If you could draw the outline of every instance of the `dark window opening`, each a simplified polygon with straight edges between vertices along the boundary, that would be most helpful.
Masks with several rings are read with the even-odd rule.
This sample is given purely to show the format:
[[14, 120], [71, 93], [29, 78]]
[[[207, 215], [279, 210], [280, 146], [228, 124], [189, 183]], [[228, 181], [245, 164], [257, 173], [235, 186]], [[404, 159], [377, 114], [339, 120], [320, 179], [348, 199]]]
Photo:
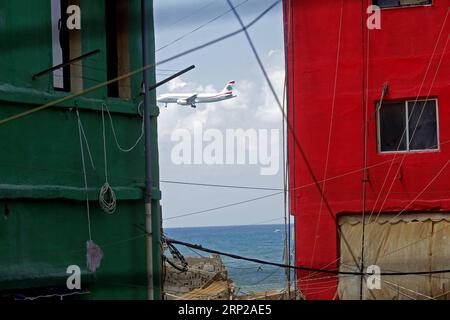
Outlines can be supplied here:
[[409, 6], [424, 5], [428, 5], [432, 4], [432, 0], [374, 0], [372, 4], [377, 5], [381, 8], [400, 7]]
[[437, 100], [421, 101], [413, 101], [393, 102], [385, 102], [378, 111], [378, 123], [379, 151], [384, 152], [409, 151], [432, 150], [438, 149]]
[[409, 150], [413, 150], [436, 149], [438, 141], [437, 136], [437, 126], [436, 101], [419, 101], [416, 103], [410, 101], [408, 110], [409, 114]]
[[380, 133], [381, 151], [389, 151], [406, 150], [406, 141], [404, 132], [406, 128], [406, 116], [405, 103], [387, 103], [382, 106], [379, 112], [380, 124]]
[[[125, 73], [129, 72], [129, 57], [128, 34], [128, 1], [122, 0], [105, 0], [106, 43], [107, 67], [107, 79], [110, 80], [116, 78]], [[130, 79], [125, 79], [108, 85], [107, 89], [109, 97], [116, 97], [126, 99], [130, 98]]]

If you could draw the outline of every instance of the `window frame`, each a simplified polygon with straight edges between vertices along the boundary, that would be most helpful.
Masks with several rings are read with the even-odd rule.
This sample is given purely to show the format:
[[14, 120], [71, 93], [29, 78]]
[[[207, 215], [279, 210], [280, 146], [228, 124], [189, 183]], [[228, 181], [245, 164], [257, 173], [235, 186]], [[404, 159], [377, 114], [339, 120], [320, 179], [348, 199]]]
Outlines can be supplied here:
[[[75, 57], [81, 56], [82, 52], [82, 35], [81, 30], [68, 30], [66, 24], [68, 18], [67, 9], [70, 5], [79, 5], [81, 0], [46, 0], [50, 1], [51, 13], [51, 22], [52, 26], [51, 35], [52, 42], [51, 46], [52, 52], [52, 66], [58, 65], [66, 62]], [[83, 61], [80, 60], [77, 66], [70, 64], [52, 72], [52, 80], [51, 87], [53, 88], [53, 92], [62, 92], [67, 94], [81, 91], [84, 87], [83, 66]], [[58, 30], [54, 30], [54, 9], [59, 8], [60, 13], [59, 15]], [[55, 62], [55, 45], [59, 45], [61, 52], [61, 60]], [[64, 49], [62, 46], [61, 39], [64, 39]], [[62, 86], [57, 86], [59, 81], [62, 82]], [[57, 43], [55, 43], [55, 37], [57, 37]], [[56, 80], [59, 77], [63, 78], [60, 80]], [[58, 6], [54, 4], [58, 2]]]
[[[68, 6], [68, 0], [50, 0], [52, 28], [52, 66], [60, 64], [70, 59], [70, 35], [64, 24], [65, 18], [67, 18], [63, 8]], [[52, 72], [52, 86], [54, 91], [65, 92], [71, 92], [71, 69], [69, 65]], [[60, 42], [64, 39], [64, 43]], [[58, 21], [54, 20], [56, 17]]]
[[[129, 14], [128, 1], [124, 0], [104, 0], [105, 6], [105, 46], [106, 58], [105, 62], [106, 76], [108, 80], [115, 78], [129, 71], [131, 66], [130, 47], [130, 18]], [[115, 99], [128, 100], [132, 99], [131, 80], [127, 78], [107, 86], [106, 94], [109, 99]], [[108, 25], [114, 24], [113, 29]]]
[[406, 140], [405, 138], [406, 145], [406, 150], [384, 151], [381, 150], [381, 133], [380, 116], [380, 112], [382, 105], [380, 106], [378, 101], [375, 105], [376, 109], [377, 123], [377, 150], [379, 154], [385, 154], [408, 153], [420, 153], [439, 152], [441, 151], [440, 144], [440, 134], [439, 117], [439, 113], [438, 98], [433, 98], [429, 99], [417, 99], [417, 102], [426, 102], [435, 101], [436, 125], [436, 136], [437, 144], [436, 148], [430, 149], [418, 149], [410, 150], [409, 122], [409, 103], [416, 103], [416, 99], [410, 100], [394, 100], [388, 102], [404, 102], [405, 106]]
[[421, 4], [405, 5], [401, 6], [403, 5], [387, 7], [378, 6], [380, 5], [373, 3], [376, 1], [372, 0], [372, 5], [376, 5], [382, 10], [402, 9], [409, 8], [425, 7], [429, 7], [433, 6], [433, 0], [431, 0], [431, 3], [429, 4]]

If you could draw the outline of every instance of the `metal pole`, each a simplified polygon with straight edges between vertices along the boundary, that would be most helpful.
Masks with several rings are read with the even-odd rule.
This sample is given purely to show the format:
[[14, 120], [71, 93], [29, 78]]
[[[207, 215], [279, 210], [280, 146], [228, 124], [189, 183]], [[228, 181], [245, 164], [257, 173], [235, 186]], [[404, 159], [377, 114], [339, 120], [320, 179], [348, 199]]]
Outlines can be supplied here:
[[165, 79], [149, 87], [148, 88], [149, 91], [151, 91], [159, 87], [176, 78], [191, 70], [195, 68], [195, 65], [191, 65], [191, 66], [180, 71]]
[[[145, 225], [146, 233], [147, 275], [147, 296], [149, 300], [154, 300], [153, 258], [152, 227], [152, 190], [153, 186], [152, 177], [152, 156], [151, 133], [151, 120], [148, 89], [149, 85], [148, 80], [148, 71], [147, 69], [143, 71], [144, 117], [145, 139]], [[141, 0], [141, 14], [142, 54], [143, 66], [148, 65], [148, 37], [147, 0]]]
[[35, 80], [35, 79], [53, 71], [63, 68], [72, 64], [75, 62], [82, 60], [102, 52], [98, 49], [95, 50], [87, 53], [79, 56], [79, 57], [74, 58], [60, 64], [56, 65], [44, 70], [37, 73], [32, 76], [32, 79]]

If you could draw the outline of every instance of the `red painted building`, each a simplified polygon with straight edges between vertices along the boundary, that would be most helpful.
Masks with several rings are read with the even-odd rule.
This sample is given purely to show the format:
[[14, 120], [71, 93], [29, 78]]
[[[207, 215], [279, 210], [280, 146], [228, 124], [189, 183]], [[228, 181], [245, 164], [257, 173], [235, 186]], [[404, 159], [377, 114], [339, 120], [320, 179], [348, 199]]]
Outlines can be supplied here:
[[[450, 0], [284, 0], [286, 54], [288, 76], [289, 124], [292, 130], [289, 139], [291, 209], [295, 219], [296, 265], [324, 269], [348, 271], [366, 270], [369, 265], [378, 265], [382, 272], [396, 271], [405, 272], [450, 269], [450, 188], [450, 13]], [[382, 276], [381, 289], [368, 289], [366, 279], [359, 276], [303, 272], [298, 273], [297, 286], [308, 299], [395, 299], [450, 298], [450, 273], [418, 276]], [[373, 4], [379, 5], [380, 29], [374, 28], [378, 12], [366, 10]]]

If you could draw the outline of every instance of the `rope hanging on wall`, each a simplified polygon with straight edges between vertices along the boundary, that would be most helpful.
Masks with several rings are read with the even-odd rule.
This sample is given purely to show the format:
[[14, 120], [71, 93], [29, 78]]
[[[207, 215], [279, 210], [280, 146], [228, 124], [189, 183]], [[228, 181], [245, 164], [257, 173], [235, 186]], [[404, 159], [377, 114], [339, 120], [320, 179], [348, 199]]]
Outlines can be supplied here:
[[139, 114], [142, 118], [141, 132], [139, 136], [135, 142], [131, 147], [127, 148], [120, 145], [117, 135], [112, 117], [108, 107], [107, 104], [103, 104], [103, 106], [108, 114], [109, 119], [110, 121], [111, 129], [115, 142], [116, 145], [118, 149], [119, 150], [124, 153], [128, 153], [134, 150], [139, 144], [144, 136], [145, 132], [144, 124], [144, 120], [143, 109], [141, 113], [143, 102], [142, 100], [138, 105], [137, 109]]
[[78, 109], [77, 108], [76, 112], [78, 128], [80, 148], [80, 152], [81, 156], [85, 190], [86, 196], [86, 206], [88, 227], [88, 231], [89, 239], [86, 244], [86, 256], [87, 266], [90, 272], [95, 272], [99, 268], [103, 257], [103, 252], [101, 248], [92, 240], [92, 234], [91, 227], [89, 191], [87, 179], [86, 164], [83, 145], [83, 139], [84, 139], [92, 167], [95, 171], [95, 168], [88, 141], [81, 120]]
[[113, 214], [116, 210], [117, 206], [117, 202], [115, 193], [108, 181], [107, 151], [106, 146], [106, 137], [105, 126], [104, 109], [106, 105], [102, 104], [102, 121], [103, 143], [104, 158], [105, 172], [105, 184], [101, 187], [99, 195], [99, 204], [103, 211], [109, 214]]
[[84, 130], [79, 113], [77, 108], [76, 112], [78, 128], [80, 148], [84, 181], [84, 185], [86, 197], [86, 210], [87, 214], [88, 230], [89, 240], [92, 240], [91, 225], [90, 213], [89, 196], [89, 191], [88, 186], [85, 160], [83, 144], [83, 137], [84, 137], [89, 155], [93, 169], [94, 165], [89, 147]]
[[99, 194], [99, 203], [102, 210], [109, 214], [113, 214], [116, 210], [116, 197], [114, 192], [112, 188], [107, 181], [102, 187]]
[[[108, 181], [107, 155], [106, 144], [106, 138], [105, 117], [104, 113], [107, 112], [110, 122], [111, 128], [115, 142], [117, 147], [121, 152], [128, 153], [134, 150], [138, 146], [144, 135], [144, 118], [142, 115], [142, 125], [141, 132], [135, 143], [129, 148], [122, 147], [119, 143], [115, 129], [112, 117], [107, 105], [103, 103], [102, 106], [102, 114], [103, 136], [104, 157], [105, 167], [105, 184], [101, 187], [99, 195], [99, 204], [103, 211], [109, 214], [113, 214], [116, 210], [117, 202], [116, 197], [114, 191], [110, 185]], [[138, 110], [141, 108], [142, 102], [138, 106]]]

